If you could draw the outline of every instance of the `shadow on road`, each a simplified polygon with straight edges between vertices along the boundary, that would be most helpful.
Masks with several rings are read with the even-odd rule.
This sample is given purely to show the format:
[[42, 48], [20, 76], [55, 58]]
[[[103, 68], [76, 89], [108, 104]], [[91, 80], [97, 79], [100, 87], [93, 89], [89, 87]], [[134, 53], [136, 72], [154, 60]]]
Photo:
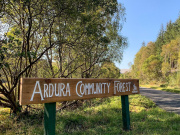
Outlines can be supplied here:
[[169, 112], [173, 112], [179, 114], [180, 114], [180, 94], [176, 94], [169, 92], [162, 91], [160, 90], [156, 90], [148, 88], [140, 88], [140, 94], [149, 98], [155, 102], [158, 106], [165, 110]]

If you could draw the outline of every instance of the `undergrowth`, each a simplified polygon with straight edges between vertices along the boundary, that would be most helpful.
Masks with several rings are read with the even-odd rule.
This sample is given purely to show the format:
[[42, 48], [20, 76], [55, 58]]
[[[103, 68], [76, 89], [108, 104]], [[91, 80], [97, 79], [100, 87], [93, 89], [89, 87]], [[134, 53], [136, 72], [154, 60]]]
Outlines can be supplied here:
[[[180, 128], [180, 116], [177, 114], [167, 112], [163, 110], [158, 107], [150, 100], [140, 95], [133, 95], [129, 97], [130, 109], [131, 131], [123, 131], [121, 108], [121, 97], [114, 97], [98, 99], [94, 99], [88, 100], [84, 102], [83, 106], [76, 109], [66, 109], [57, 112], [56, 117], [56, 133], [57, 135], [61, 134], [66, 135], [82, 135], [107, 134], [105, 135], [123, 134], [127, 135], [131, 134], [135, 135], [140, 134], [153, 135], [151, 134], [176, 135], [180, 134], [179, 126]], [[30, 113], [26, 114], [22, 114], [18, 116], [10, 116], [8, 111], [2, 111], [2, 107], [0, 111], [0, 116], [1, 120], [0, 123], [0, 134], [28, 134], [26, 135], [36, 134], [40, 135], [43, 134], [43, 110], [30, 110]]]
[[172, 87], [164, 85], [141, 85], [141, 87], [152, 88], [153, 89], [160, 90], [164, 91], [169, 92], [180, 94], [180, 88], [176, 87]]

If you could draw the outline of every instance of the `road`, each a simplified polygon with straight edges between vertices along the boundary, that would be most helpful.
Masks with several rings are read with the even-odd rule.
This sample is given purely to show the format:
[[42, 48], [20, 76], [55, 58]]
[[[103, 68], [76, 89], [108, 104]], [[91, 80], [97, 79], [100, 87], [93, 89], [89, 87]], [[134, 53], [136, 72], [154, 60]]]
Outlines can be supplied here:
[[167, 92], [159, 90], [156, 90], [148, 88], [140, 88], [140, 94], [149, 98], [157, 104], [155, 105], [157, 105], [161, 108], [169, 112], [173, 112], [179, 114], [180, 114], [180, 94], [170, 93], [172, 92]]

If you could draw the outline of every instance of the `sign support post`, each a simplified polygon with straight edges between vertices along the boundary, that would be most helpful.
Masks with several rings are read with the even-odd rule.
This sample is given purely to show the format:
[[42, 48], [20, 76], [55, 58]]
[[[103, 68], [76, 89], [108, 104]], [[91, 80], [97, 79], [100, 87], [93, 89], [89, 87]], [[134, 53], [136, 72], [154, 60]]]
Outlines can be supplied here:
[[56, 102], [52, 103], [45, 103], [44, 106], [44, 135], [55, 135], [55, 130], [56, 116]]
[[123, 129], [126, 130], [130, 130], [130, 119], [129, 106], [128, 95], [122, 95], [121, 97], [122, 109], [122, 113], [123, 125]]

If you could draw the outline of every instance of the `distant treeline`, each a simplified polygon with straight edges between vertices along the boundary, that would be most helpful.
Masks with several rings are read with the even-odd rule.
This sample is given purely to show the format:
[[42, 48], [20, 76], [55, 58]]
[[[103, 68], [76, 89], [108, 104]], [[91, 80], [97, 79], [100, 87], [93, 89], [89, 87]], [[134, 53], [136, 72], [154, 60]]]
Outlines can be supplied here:
[[139, 78], [141, 81], [141, 83], [165, 83], [169, 85], [179, 85], [180, 83], [180, 77], [179, 73], [180, 69], [180, 16], [174, 23], [170, 21], [169, 21], [164, 29], [163, 25], [162, 25], [159, 33], [155, 42], [148, 42], [146, 46], [144, 42], [143, 41], [142, 46], [135, 56], [134, 63], [131, 67], [131, 72], [127, 74], [128, 77], [133, 78]]

